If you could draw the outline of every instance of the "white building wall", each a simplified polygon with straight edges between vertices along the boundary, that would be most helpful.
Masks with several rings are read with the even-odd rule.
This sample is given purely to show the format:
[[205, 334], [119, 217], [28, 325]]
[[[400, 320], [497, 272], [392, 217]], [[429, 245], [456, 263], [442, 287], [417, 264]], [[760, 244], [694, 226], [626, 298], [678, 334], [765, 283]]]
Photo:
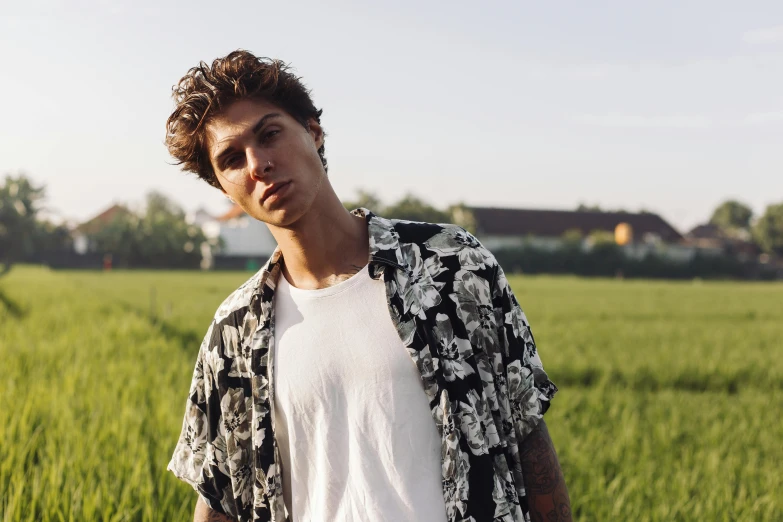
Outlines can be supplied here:
[[513, 248], [519, 248], [527, 246], [549, 251], [553, 251], [561, 247], [563, 243], [562, 238], [538, 237], [508, 236], [478, 235], [477, 237], [481, 242], [484, 247], [491, 251]]
[[524, 238], [520, 237], [506, 236], [485, 236], [477, 235], [477, 239], [482, 243], [484, 247], [491, 251], [492, 251], [510, 248], [518, 248], [524, 246]]
[[277, 245], [267, 226], [262, 222], [247, 216], [243, 216], [220, 223], [219, 235], [224, 243], [219, 255], [232, 256], [252, 256], [267, 257], [272, 254]]
[[75, 252], [82, 255], [87, 253], [89, 246], [89, 241], [85, 234], [78, 233], [73, 236], [73, 245]]

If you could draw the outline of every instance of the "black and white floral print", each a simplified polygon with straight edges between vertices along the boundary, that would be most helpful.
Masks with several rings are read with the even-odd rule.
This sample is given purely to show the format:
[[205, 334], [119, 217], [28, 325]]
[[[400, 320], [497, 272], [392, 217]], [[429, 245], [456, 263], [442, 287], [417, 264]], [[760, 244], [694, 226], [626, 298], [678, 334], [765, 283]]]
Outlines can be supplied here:
[[[367, 220], [370, 239], [369, 276], [384, 280], [390, 314], [402, 341], [420, 373], [422, 385], [442, 440], [442, 485], [448, 520], [455, 522], [529, 522], [518, 444], [539, 423], [557, 389], [544, 372], [529, 325], [496, 259], [470, 234], [460, 227], [383, 219], [362, 208], [353, 212]], [[219, 308], [199, 350], [181, 433], [168, 469], [193, 486], [212, 508], [242, 521], [286, 521], [272, 406], [274, 399], [273, 351], [274, 339], [274, 294], [283, 258], [278, 250], [261, 270], [227, 298]]]

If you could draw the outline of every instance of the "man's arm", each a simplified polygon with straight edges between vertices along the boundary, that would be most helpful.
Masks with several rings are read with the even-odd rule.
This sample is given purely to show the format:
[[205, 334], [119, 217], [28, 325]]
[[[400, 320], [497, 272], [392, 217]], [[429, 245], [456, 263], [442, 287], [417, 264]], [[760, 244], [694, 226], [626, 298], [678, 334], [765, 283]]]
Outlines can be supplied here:
[[213, 510], [205, 503], [201, 497], [199, 497], [196, 506], [194, 516], [194, 522], [237, 522], [232, 518]]
[[535, 522], [572, 522], [569, 495], [553, 444], [543, 419], [541, 419], [520, 445], [520, 453], [523, 477], [531, 520]]

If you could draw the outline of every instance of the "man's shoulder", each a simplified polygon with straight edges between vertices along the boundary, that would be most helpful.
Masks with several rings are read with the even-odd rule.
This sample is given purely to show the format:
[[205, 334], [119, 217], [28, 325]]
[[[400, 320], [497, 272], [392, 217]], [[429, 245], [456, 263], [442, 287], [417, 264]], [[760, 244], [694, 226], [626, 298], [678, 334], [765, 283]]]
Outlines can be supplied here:
[[220, 323], [237, 312], [249, 308], [253, 295], [258, 291], [266, 266], [254, 274], [235, 290], [227, 296], [215, 312], [214, 319], [215, 323]]
[[393, 219], [389, 220], [398, 236], [401, 248], [407, 245], [416, 245], [420, 251], [432, 252], [442, 257], [453, 256], [460, 262], [460, 268], [473, 269], [492, 267], [496, 266], [497, 262], [493, 256], [474, 235], [459, 225], [448, 223], [438, 223], [420, 222]]

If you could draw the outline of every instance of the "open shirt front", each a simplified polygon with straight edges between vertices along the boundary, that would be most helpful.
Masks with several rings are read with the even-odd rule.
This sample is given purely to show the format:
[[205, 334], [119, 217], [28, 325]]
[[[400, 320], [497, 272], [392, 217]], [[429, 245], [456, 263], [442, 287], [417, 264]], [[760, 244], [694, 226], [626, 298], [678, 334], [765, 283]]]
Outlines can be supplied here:
[[[496, 260], [473, 236], [457, 226], [384, 219], [361, 207], [353, 213], [366, 219], [369, 233], [369, 277], [384, 280], [390, 316], [404, 345], [420, 373], [422, 385], [442, 441], [442, 487], [449, 521], [489, 521], [520, 522], [529, 520], [518, 446], [542, 417], [557, 389], [544, 372], [528, 322]], [[287, 521], [283, 497], [280, 457], [274, 435], [273, 400], [274, 292], [281, 273], [282, 254], [278, 249], [263, 268], [233, 293], [219, 307], [200, 348], [187, 402], [182, 431], [168, 469], [195, 488], [211, 508], [241, 521]]]

